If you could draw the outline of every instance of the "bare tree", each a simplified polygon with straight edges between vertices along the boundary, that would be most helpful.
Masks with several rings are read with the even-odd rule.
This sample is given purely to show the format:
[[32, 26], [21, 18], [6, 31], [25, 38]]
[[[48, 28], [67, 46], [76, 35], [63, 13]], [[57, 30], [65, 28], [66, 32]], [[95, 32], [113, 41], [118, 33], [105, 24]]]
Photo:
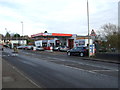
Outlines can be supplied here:
[[111, 47], [115, 48], [120, 49], [119, 42], [120, 44], [120, 40], [117, 38], [120, 38], [120, 32], [118, 30], [118, 26], [110, 23], [108, 24], [106, 24], [102, 26], [100, 30], [97, 31], [98, 36], [100, 36], [102, 40], [103, 38], [104, 42], [106, 39], [107, 43], [106, 41], [107, 44], [107, 47]]
[[110, 35], [113, 35], [114, 33], [118, 33], [118, 27], [116, 25], [109, 23], [110, 24], [106, 24], [101, 27], [102, 31], [103, 31], [102, 34], [105, 38], [106, 37]]

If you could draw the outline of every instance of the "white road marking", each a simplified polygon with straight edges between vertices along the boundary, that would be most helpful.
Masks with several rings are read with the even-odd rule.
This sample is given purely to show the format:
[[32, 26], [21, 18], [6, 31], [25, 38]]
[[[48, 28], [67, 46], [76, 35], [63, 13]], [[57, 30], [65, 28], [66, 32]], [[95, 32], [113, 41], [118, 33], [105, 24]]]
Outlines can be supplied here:
[[[111, 69], [107, 70], [103, 70], [105, 69], [109, 69], [108, 68], [94, 65], [83, 63], [82, 62], [70, 61], [71, 62], [72, 62], [84, 65], [92, 66], [102, 68], [104, 69], [98, 70], [87, 70], [74, 67], [70, 66], [64, 65], [63, 66], [75, 69], [89, 72], [93, 73], [97, 73], [97, 71], [107, 71], [105, 72], [110, 71], [120, 71], [118, 70]], [[43, 59], [56, 59], [54, 60], [48, 60], [51, 61], [57, 61], [55, 60], [63, 61], [67, 61], [64, 59], [57, 58], [53, 57], [49, 57], [49, 56]], [[36, 55], [37, 54], [25, 53], [26, 54]], [[61, 64], [60, 63], [60, 65], [61, 65]]]
[[51, 61], [57, 61], [55, 60], [48, 60]]
[[98, 66], [96, 65], [83, 62], [73, 61], [69, 60], [71, 61], [67, 60], [58, 58], [50, 57], [46, 57], [49, 59], [55, 59], [60, 61], [64, 61], [76, 63], [81, 65], [85, 65], [95, 67], [103, 69], [115, 70], [108, 67], [102, 66]]
[[108, 76], [108, 75], [100, 73], [90, 70], [86, 70], [74, 67], [63, 65], [61, 66], [65, 66], [65, 67], [74, 69], [82, 71], [91, 73], [96, 74], [103, 75], [104, 76]]
[[[101, 68], [101, 70], [86, 70], [90, 72], [96, 72], [96, 71], [118, 71], [118, 70], [111, 69], [107, 67], [104, 67], [103, 66], [101, 67], [101, 66], [97, 66], [92, 64], [92, 65], [87, 63], [83, 63], [83, 62], [72, 61], [71, 60], [67, 62], [73, 62], [73, 63], [76, 63], [81, 65], [88, 65], [88, 66], [98, 67], [98, 68]], [[48, 56], [46, 58], [43, 58], [43, 59], [51, 59], [51, 60], [48, 60], [52, 62], [53, 61], [59, 60], [59, 61], [68, 61], [64, 59], [56, 58], [56, 57], [50, 57]], [[80, 68], [72, 67], [73, 68], [79, 69]], [[36, 55], [36, 54], [32, 54], [32, 55]], [[28, 53], [28, 54], [31, 54], [31, 53]], [[71, 66], [68, 66], [68, 67], [71, 67]], [[105, 69], [108, 69], [108, 70], [105, 70]], [[52, 59], [53, 59], [53, 60]], [[55, 60], [54, 59], [55, 59]], [[65, 65], [66, 66], [66, 65]], [[80, 69], [81, 70], [81, 69]], [[84, 69], [83, 69], [84, 70]]]
[[[60, 65], [71, 68], [79, 70], [86, 71], [92, 73], [96, 73], [96, 71], [107, 71], [105, 72], [112, 71], [120, 71], [118, 70], [102, 70], [104, 69], [98, 70], [87, 70], [79, 68], [66, 65], [62, 64], [60, 64]], [[54, 60], [49, 60], [52, 61], [56, 61]]]
[[78, 68], [69, 66], [63, 65], [61, 65], [69, 68], [76, 69], [82, 71], [93, 73], [95, 74], [97, 72], [95, 72], [88, 70]]
[[110, 72], [113, 71], [111, 72], [116, 71], [120, 71], [118, 70], [90, 70], [95, 72], [98, 71], [103, 71]]

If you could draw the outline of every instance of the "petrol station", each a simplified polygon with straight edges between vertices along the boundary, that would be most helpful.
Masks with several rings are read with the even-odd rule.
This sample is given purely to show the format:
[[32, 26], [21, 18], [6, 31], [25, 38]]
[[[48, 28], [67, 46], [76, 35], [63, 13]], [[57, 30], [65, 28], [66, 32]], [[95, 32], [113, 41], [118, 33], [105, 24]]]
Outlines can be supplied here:
[[31, 36], [35, 41], [35, 45], [38, 46], [47, 47], [51, 46], [55, 47], [62, 46], [66, 46], [70, 48], [73, 48], [74, 46], [74, 40], [76, 36], [76, 34], [69, 34], [55, 33], [39, 33], [37, 34], [31, 35]]
[[[37, 34], [31, 35], [31, 36], [35, 41], [35, 45], [37, 46], [48, 47], [52, 46], [55, 47], [62, 46], [66, 46], [71, 49], [71, 48], [82, 45], [87, 46], [88, 42], [88, 36], [80, 36], [76, 34], [70, 34], [56, 33], [39, 33]], [[90, 39], [90, 44], [92, 44], [92, 39]]]

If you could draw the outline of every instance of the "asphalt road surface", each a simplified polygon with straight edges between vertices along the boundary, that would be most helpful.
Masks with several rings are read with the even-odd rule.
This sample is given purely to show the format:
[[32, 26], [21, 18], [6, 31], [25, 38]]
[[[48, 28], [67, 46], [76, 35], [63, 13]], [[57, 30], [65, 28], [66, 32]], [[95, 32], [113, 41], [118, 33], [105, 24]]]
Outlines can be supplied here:
[[38, 85], [43, 88], [118, 88], [118, 65], [120, 64], [117, 64], [102, 62], [86, 60], [84, 60], [80, 57], [74, 56], [68, 56], [64, 53], [60, 52], [54, 52], [52, 53], [44, 51], [30, 51], [20, 50], [18, 54], [16, 55], [9, 49], [5, 49], [5, 50], [3, 53], [2, 58], [10, 63], [18, 69], [33, 81]]

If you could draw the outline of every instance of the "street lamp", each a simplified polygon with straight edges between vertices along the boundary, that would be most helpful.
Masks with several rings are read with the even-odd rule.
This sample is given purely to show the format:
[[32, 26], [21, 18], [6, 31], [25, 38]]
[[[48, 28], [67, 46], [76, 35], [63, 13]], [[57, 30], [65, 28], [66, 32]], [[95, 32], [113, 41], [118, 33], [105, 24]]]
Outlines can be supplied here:
[[87, 16], [88, 28], [88, 54], [90, 58], [90, 39], [89, 26], [89, 4], [88, 0], [87, 1]]
[[[23, 21], [21, 21], [22, 27], [22, 36], [23, 37]], [[24, 43], [23, 39], [25, 38], [22, 38], [22, 45], [23, 43], [24, 45]]]
[[23, 21], [21, 21], [22, 27], [22, 37], [23, 35]]
[[7, 28], [5, 28], [6, 34], [5, 38], [6, 36], [6, 41], [7, 39]]

